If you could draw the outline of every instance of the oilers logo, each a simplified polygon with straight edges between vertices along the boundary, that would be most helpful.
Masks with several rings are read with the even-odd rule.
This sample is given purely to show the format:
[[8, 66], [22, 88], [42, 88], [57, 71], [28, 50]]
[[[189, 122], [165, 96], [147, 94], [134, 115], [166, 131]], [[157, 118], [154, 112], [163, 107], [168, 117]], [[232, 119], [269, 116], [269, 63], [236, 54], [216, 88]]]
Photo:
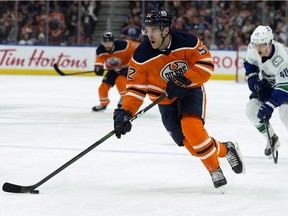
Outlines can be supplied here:
[[168, 81], [171, 77], [176, 75], [179, 74], [184, 74], [188, 69], [188, 63], [187, 65], [186, 61], [173, 61], [166, 65], [161, 72], [161, 76], [164, 80]]
[[107, 58], [106, 61], [106, 66], [109, 67], [115, 67], [120, 65], [121, 63], [121, 59], [117, 57], [109, 57], [111, 58]]

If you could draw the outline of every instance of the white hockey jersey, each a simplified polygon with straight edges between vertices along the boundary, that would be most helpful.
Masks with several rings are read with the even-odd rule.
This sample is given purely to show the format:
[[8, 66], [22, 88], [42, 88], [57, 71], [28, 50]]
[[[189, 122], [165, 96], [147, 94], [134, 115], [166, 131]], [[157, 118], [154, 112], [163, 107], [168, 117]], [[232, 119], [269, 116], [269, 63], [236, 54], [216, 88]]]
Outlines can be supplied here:
[[[258, 75], [260, 79], [264, 79], [268, 81], [272, 88], [276, 90], [277, 98], [280, 96], [279, 101], [279, 105], [288, 101], [288, 49], [281, 43], [273, 41], [274, 51], [270, 57], [265, 57], [261, 58], [256, 49], [254, 49], [252, 44], [250, 43], [247, 50], [247, 55], [244, 61], [251, 65], [251, 68], [256, 68], [252, 66], [256, 66], [260, 69]], [[247, 68], [245, 73], [247, 74]], [[253, 71], [249, 71], [248, 73], [250, 73]]]

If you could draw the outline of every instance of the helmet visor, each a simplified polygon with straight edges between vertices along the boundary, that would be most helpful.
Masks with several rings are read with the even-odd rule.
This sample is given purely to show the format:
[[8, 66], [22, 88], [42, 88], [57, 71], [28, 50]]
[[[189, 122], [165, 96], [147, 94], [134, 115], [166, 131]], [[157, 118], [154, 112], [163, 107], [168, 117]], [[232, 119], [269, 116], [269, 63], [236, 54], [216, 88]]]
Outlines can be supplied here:
[[163, 32], [162, 31], [159, 26], [155, 26], [143, 25], [142, 30], [142, 35], [146, 36], [151, 35], [159, 35]]

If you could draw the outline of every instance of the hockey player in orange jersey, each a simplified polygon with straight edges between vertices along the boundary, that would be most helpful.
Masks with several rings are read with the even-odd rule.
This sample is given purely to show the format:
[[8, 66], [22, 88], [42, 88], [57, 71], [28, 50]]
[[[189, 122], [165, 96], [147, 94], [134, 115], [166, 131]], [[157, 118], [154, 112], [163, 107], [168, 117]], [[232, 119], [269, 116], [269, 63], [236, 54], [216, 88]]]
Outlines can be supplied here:
[[128, 40], [114, 40], [114, 36], [112, 32], [104, 32], [103, 37], [102, 44], [97, 48], [96, 53], [96, 57], [94, 65], [94, 69], [96, 74], [102, 76], [104, 73], [104, 66], [109, 70], [104, 77], [101, 84], [98, 89], [99, 97], [100, 101], [100, 105], [94, 106], [91, 110], [96, 111], [105, 110], [108, 105], [110, 101], [108, 97], [108, 93], [111, 87], [112, 87], [116, 84], [117, 89], [120, 95], [120, 99], [118, 103], [118, 107], [122, 107], [122, 101], [125, 94], [126, 84], [126, 79], [128, 67], [129, 60], [130, 60], [134, 51], [139, 44], [140, 43]]
[[209, 135], [204, 127], [206, 110], [206, 99], [204, 83], [208, 81], [214, 70], [214, 64], [210, 53], [205, 45], [194, 35], [171, 29], [172, 19], [168, 11], [152, 11], [145, 16], [142, 34], [148, 36], [136, 49], [130, 62], [127, 79], [126, 95], [123, 101], [122, 108], [115, 109], [113, 118], [116, 136], [119, 138], [131, 130], [132, 126], [129, 120], [137, 111], [142, 104], [146, 94], [153, 101], [163, 94], [168, 96], [158, 104], [164, 126], [176, 143], [180, 146], [185, 146], [192, 155], [198, 157], [202, 162], [210, 174], [215, 188], [222, 187], [228, 183], [220, 167], [218, 157], [226, 157], [233, 171], [238, 174], [245, 171], [238, 143], [229, 141], [225, 142], [220, 142]]

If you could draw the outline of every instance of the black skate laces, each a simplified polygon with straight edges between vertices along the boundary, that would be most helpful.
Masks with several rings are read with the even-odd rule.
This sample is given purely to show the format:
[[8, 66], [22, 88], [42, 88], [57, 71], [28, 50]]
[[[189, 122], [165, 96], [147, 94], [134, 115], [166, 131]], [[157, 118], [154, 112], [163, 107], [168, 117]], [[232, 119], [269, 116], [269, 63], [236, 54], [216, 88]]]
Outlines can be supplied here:
[[239, 162], [237, 157], [233, 152], [229, 150], [227, 154], [227, 157], [226, 157], [228, 161], [232, 168], [233, 168], [239, 165]]

